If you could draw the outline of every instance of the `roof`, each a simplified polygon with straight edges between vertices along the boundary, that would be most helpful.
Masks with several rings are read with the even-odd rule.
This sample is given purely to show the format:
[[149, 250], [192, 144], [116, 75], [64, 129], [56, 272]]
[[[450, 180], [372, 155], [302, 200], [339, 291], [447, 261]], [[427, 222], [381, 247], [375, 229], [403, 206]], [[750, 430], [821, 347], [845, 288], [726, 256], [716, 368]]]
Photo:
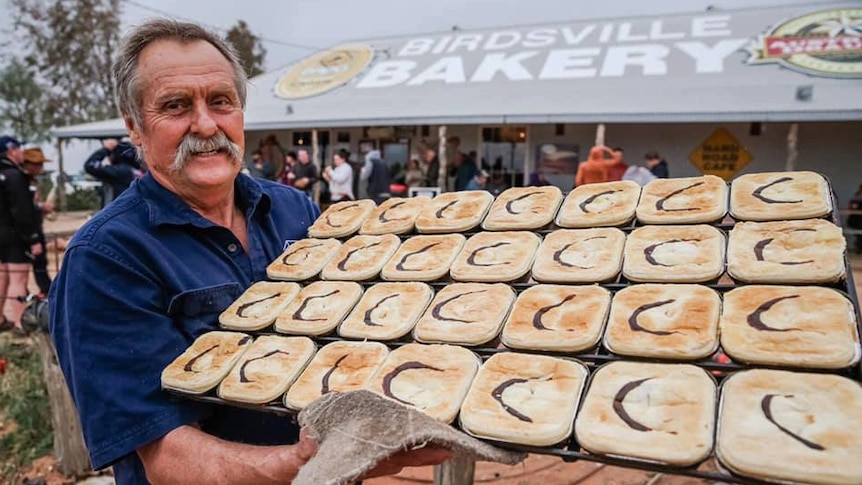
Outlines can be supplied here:
[[[337, 46], [312, 55], [292, 65], [252, 79], [246, 112], [246, 129], [251, 131], [296, 128], [426, 124], [466, 124], [620, 122], [835, 121], [862, 119], [862, 11], [858, 3], [838, 3], [597, 20], [365, 40]], [[56, 129], [51, 133], [59, 137], [86, 137], [125, 132], [119, 120]]]

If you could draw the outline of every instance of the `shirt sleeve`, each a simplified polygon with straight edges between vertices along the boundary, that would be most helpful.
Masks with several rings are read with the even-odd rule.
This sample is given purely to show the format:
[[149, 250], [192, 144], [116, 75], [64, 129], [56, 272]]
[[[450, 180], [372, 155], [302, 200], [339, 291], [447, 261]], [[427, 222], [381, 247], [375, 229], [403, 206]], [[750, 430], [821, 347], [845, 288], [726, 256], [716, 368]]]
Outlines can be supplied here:
[[182, 425], [200, 421], [212, 414], [209, 406], [174, 400], [160, 390], [160, 371], [191, 343], [192, 338], [175, 325], [167, 314], [161, 285], [146, 273], [146, 268], [102, 245], [78, 243], [70, 248], [51, 292], [50, 301], [50, 327], [58, 358], [78, 410], [87, 447], [94, 469], [101, 469], [107, 466]]

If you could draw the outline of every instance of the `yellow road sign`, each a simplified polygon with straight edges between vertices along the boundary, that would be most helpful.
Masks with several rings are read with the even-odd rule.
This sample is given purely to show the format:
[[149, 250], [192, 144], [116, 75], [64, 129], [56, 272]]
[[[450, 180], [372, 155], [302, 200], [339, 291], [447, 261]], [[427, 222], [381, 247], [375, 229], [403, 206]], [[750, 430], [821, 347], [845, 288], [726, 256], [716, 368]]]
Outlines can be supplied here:
[[704, 174], [715, 175], [729, 181], [735, 174], [751, 162], [752, 156], [726, 128], [718, 128], [689, 155], [690, 162]]

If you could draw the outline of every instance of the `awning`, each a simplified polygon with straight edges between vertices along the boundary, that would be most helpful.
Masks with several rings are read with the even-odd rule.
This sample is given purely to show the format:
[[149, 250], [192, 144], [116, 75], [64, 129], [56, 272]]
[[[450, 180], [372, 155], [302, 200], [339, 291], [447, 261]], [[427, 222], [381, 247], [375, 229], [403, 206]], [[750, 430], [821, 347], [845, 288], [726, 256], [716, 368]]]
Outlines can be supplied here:
[[[338, 46], [311, 56], [287, 68], [260, 75], [251, 82], [246, 113], [246, 129], [252, 131], [294, 128], [434, 124], [461, 124], [637, 122], [826, 121], [862, 120], [862, 9], [857, 2], [830, 5], [795, 6], [586, 21], [366, 40]], [[96, 136], [123, 128], [119, 120], [57, 129], [51, 133], [56, 137]]]

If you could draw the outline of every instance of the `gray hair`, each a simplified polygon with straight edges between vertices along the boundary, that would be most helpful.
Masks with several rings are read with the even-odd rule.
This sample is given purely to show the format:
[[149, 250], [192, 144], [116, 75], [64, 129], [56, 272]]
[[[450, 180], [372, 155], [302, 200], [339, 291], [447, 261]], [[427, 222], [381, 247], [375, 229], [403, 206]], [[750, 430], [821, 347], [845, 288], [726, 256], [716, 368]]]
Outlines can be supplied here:
[[216, 34], [196, 24], [166, 19], [154, 19], [134, 28], [121, 42], [118, 55], [113, 65], [114, 83], [117, 106], [122, 116], [130, 116], [137, 128], [142, 128], [141, 97], [138, 74], [138, 62], [141, 52], [151, 43], [162, 40], [172, 40], [184, 44], [200, 41], [207, 42], [217, 49], [230, 64], [234, 74], [234, 83], [243, 108], [246, 106], [247, 77], [240, 61], [233, 48]]

